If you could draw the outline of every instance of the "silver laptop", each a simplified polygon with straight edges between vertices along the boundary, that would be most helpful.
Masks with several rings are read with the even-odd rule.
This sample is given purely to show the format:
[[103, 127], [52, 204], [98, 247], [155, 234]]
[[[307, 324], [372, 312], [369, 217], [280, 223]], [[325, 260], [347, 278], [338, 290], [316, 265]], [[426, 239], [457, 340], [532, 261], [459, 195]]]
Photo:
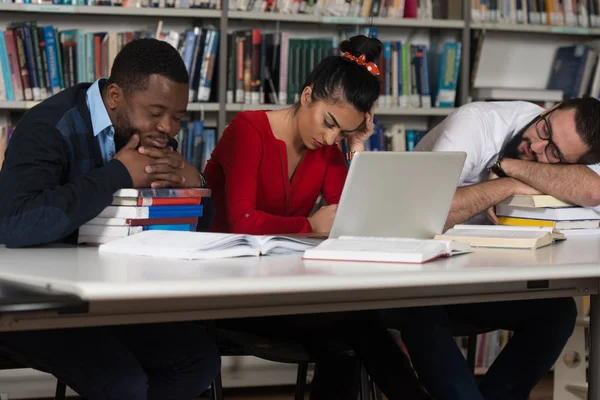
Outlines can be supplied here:
[[466, 157], [466, 152], [359, 152], [354, 155], [329, 237], [335, 238], [345, 236], [397, 237], [429, 239], [442, 232], [461, 173]]

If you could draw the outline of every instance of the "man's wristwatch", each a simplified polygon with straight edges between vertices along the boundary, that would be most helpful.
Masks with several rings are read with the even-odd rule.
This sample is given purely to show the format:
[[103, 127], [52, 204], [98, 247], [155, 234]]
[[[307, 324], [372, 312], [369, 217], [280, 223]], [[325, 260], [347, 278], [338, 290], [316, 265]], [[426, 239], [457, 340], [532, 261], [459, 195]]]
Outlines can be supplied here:
[[207, 182], [205, 177], [202, 173], [198, 171], [200, 178], [201, 182], [201, 186], [202, 188], [206, 188], [207, 186]]
[[501, 178], [503, 177], [507, 177], [507, 175], [503, 169], [502, 170], [501, 162], [503, 158], [501, 155], [496, 161], [489, 169], [492, 172]]

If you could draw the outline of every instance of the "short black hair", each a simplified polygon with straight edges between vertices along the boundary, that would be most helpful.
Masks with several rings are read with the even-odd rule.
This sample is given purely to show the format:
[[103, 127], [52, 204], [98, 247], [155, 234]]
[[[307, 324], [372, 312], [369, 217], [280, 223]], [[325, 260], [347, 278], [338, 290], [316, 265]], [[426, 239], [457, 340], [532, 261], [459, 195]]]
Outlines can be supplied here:
[[166, 42], [160, 40], [148, 38], [150, 39], [140, 39], [134, 40], [125, 45], [117, 55], [115, 59], [111, 70], [110, 77], [107, 82], [116, 84], [127, 94], [136, 91], [142, 91], [147, 88], [148, 80], [151, 75], [160, 75], [178, 83], [189, 84], [189, 76], [184, 63], [179, 53], [173, 46]]
[[585, 144], [590, 147], [590, 151], [578, 161], [583, 164], [594, 164], [600, 162], [600, 100], [586, 95], [582, 97], [568, 99], [559, 104], [556, 108], [566, 110], [575, 109], [575, 120], [577, 132]]
[[[312, 87], [312, 100], [345, 101], [361, 112], [368, 113], [380, 95], [380, 82], [377, 76], [368, 71], [366, 67], [359, 64], [340, 55], [327, 57], [317, 65], [305, 81], [300, 93], [307, 87]], [[340, 49], [341, 53], [347, 52], [354, 56], [359, 57], [364, 54], [367, 62], [377, 62], [384, 47], [379, 40], [361, 35], [357, 35], [340, 43]]]

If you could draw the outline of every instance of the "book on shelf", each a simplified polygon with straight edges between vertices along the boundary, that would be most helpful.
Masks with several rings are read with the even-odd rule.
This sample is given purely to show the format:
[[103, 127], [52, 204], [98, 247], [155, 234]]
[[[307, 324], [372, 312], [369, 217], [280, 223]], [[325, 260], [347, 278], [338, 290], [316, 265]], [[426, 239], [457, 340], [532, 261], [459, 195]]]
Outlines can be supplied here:
[[440, 235], [435, 236], [439, 239], [451, 240], [467, 244], [473, 247], [508, 248], [521, 249], [535, 249], [552, 244], [556, 241], [564, 240], [565, 236], [559, 231], [551, 227], [510, 226], [476, 225], [461, 224], [456, 226]]
[[547, 85], [547, 89], [558, 90], [563, 90], [565, 98], [575, 98], [588, 94], [593, 97], [600, 97], [600, 65], [598, 62], [598, 52], [590, 46], [585, 44], [577, 44], [568, 46], [561, 46], [556, 49], [550, 76]]
[[516, 195], [508, 198], [500, 202], [499, 204], [510, 206], [533, 208], [556, 208], [575, 207], [575, 205], [561, 200], [549, 195]]
[[312, 260], [396, 263], [425, 263], [440, 257], [447, 257], [470, 252], [470, 246], [463, 243], [447, 240], [369, 237], [355, 237], [343, 236], [336, 239], [331, 238], [324, 241], [317, 246], [304, 252], [303, 259]]
[[320, 241], [319, 239], [279, 236], [262, 236], [239, 234], [224, 234], [220, 233], [163, 231], [144, 231], [135, 235], [121, 238], [99, 246], [99, 252], [188, 260], [228, 258], [232, 257], [255, 256], [301, 252], [314, 246]]
[[103, 244], [119, 238], [137, 234], [146, 231], [160, 230], [177, 231], [195, 231], [199, 219], [203, 214], [202, 200], [211, 196], [210, 190], [201, 188], [163, 188], [159, 189], [144, 188], [140, 189], [122, 189], [114, 193], [112, 205], [105, 208], [94, 218], [82, 225], [78, 231], [78, 244]]

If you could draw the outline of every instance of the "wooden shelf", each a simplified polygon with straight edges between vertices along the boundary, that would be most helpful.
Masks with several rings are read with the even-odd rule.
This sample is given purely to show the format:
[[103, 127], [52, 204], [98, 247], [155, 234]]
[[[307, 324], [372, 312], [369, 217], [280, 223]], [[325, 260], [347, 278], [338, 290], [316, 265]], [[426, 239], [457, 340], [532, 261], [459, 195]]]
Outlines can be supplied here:
[[68, 14], [93, 15], [132, 16], [140, 16], [168, 18], [212, 18], [217, 19], [221, 17], [221, 10], [170, 8], [144, 8], [124, 7], [102, 6], [53, 5], [51, 4], [28, 4], [18, 3], [0, 4], [0, 12], [7, 12], [47, 13]]
[[571, 27], [561, 26], [550, 26], [544, 25], [522, 24], [493, 23], [471, 23], [471, 29], [481, 29], [497, 31], [517, 32], [534, 33], [559, 34], [562, 35], [600, 35], [600, 29], [596, 28]]

